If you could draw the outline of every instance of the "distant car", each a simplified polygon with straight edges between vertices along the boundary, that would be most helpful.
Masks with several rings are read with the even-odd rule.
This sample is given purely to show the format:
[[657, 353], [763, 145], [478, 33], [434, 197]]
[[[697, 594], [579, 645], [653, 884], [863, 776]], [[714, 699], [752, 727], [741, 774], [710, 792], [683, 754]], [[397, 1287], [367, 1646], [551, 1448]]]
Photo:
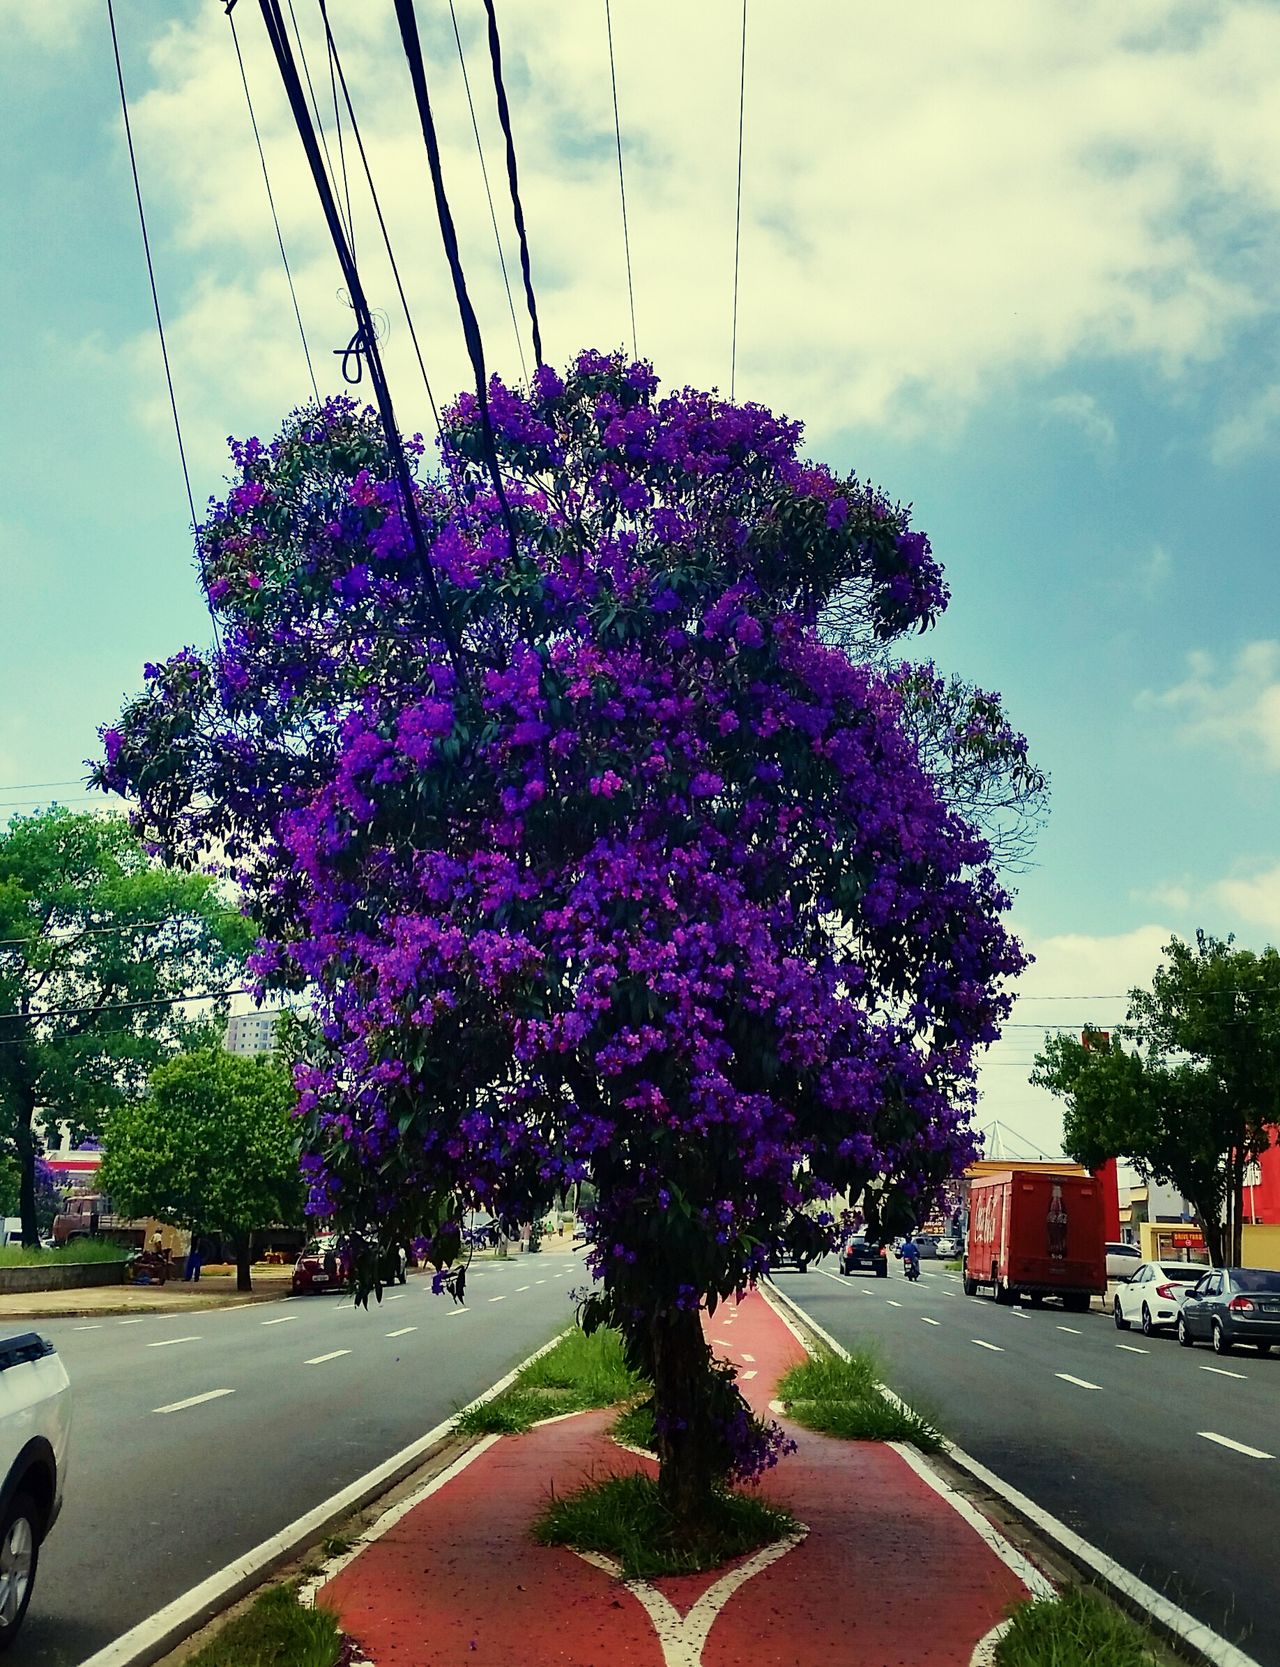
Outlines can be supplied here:
[[1189, 1348], [1199, 1341], [1209, 1341], [1216, 1353], [1225, 1354], [1241, 1343], [1255, 1345], [1261, 1355], [1269, 1353], [1274, 1343], [1280, 1340], [1280, 1272], [1262, 1269], [1232, 1268], [1207, 1270], [1185, 1298], [1177, 1322], [1178, 1342]]
[[885, 1247], [869, 1241], [864, 1233], [856, 1233], [846, 1240], [840, 1251], [839, 1266], [841, 1274], [847, 1276], [857, 1272], [869, 1271], [879, 1278], [886, 1278], [888, 1273]]
[[937, 1256], [944, 1259], [952, 1259], [960, 1255], [960, 1246], [956, 1240], [946, 1236], [942, 1236], [936, 1240], [935, 1245]]
[[67, 1374], [53, 1345], [37, 1333], [29, 1332], [0, 1339], [0, 1542], [0, 1652], [8, 1649], [14, 1642], [25, 1617], [35, 1583], [41, 1545], [57, 1519], [61, 1508], [71, 1425], [71, 1395]]
[[344, 1283], [339, 1265], [336, 1235], [321, 1235], [308, 1241], [296, 1262], [292, 1278], [292, 1294], [307, 1294], [341, 1289]]
[[1105, 1246], [1106, 1258], [1106, 1273], [1108, 1281], [1128, 1279], [1142, 1263], [1142, 1256], [1139, 1247], [1124, 1242], [1107, 1242]]
[[1150, 1336], [1160, 1331], [1175, 1329], [1182, 1303], [1191, 1287], [1198, 1282], [1205, 1270], [1199, 1264], [1139, 1262], [1132, 1272], [1124, 1278], [1113, 1300], [1113, 1318], [1118, 1329], [1125, 1330], [1138, 1323], [1144, 1334]]
[[770, 1264], [770, 1274], [785, 1269], [790, 1269], [801, 1272], [806, 1272], [809, 1265], [809, 1257], [787, 1250], [778, 1250], [772, 1258]]

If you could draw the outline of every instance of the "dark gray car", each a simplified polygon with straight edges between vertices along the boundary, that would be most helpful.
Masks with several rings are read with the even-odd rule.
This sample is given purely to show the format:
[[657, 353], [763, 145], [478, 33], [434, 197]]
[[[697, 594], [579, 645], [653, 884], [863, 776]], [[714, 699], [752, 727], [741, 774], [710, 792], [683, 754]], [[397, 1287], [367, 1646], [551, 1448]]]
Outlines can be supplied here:
[[1280, 1342], [1280, 1271], [1246, 1268], [1209, 1270], [1187, 1294], [1177, 1319], [1177, 1341], [1188, 1348], [1201, 1341], [1209, 1342], [1216, 1353], [1228, 1353], [1237, 1344], [1253, 1344], [1262, 1355], [1269, 1352], [1274, 1342]]

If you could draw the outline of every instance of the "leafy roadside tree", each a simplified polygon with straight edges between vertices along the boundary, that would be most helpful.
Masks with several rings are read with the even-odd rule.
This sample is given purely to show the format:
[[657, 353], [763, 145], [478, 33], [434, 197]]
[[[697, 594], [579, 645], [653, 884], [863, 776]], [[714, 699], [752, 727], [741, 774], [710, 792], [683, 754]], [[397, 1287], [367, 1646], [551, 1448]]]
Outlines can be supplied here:
[[800, 458], [798, 425], [688, 389], [660, 397], [650, 367], [586, 351], [563, 377], [543, 367], [527, 394], [492, 384], [489, 406], [504, 492], [492, 488], [477, 401], [465, 395], [445, 418], [440, 468], [416, 492], [429, 564], [415, 545], [375, 419], [345, 400], [294, 414], [274, 442], [236, 445], [234, 485], [199, 533], [203, 575], [223, 627], [219, 654], [184, 651], [159, 668], [104, 737], [103, 785], [136, 793], [149, 837], [188, 866], [228, 851], [261, 938], [255, 965], [265, 984], [316, 992], [319, 1048], [297, 1070], [313, 1211], [405, 1240], [426, 1217], [447, 1239], [468, 1207], [529, 1221], [580, 1179], [596, 1189], [584, 1222], [596, 1286], [583, 1320], [620, 1326], [632, 1365], [654, 1378], [662, 1493], [681, 1520], [695, 1522], [721, 1478], [755, 1474], [778, 1450], [707, 1350], [699, 1315], [749, 1283], [784, 1248], [812, 1256], [831, 1240], [834, 1196], [862, 1196], [872, 1230], [895, 1231], [966, 1160], [977, 1053], [996, 1036], [1022, 956], [1001, 922], [1007, 903], [984, 839], [948, 799], [938, 759], [959, 767], [952, 726], [936, 725], [929, 757], [906, 720], [904, 680], [825, 641], [819, 622], [836, 594], [880, 649], [937, 618], [947, 594], [927, 539], [876, 489]]
[[173, 999], [197, 991], [222, 988], [240, 969], [251, 941], [245, 921], [221, 902], [208, 875], [173, 873], [148, 856], [140, 839], [121, 816], [79, 813], [56, 807], [11, 821], [0, 833], [0, 1146], [17, 1160], [24, 1245], [39, 1244], [39, 1215], [36, 1192], [37, 1112], [46, 1123], [69, 1122], [78, 1134], [98, 1131], [103, 1112], [140, 1090], [151, 1067], [173, 1048], [183, 1022]]
[[[35, 1178], [34, 1191], [38, 1231], [42, 1237], [48, 1234], [61, 1203], [64, 1184], [57, 1173], [43, 1157], [37, 1156], [35, 1160]], [[15, 1154], [11, 1152], [0, 1152], [0, 1216], [18, 1216], [20, 1212], [21, 1186], [21, 1171]]]
[[292, 1115], [296, 1099], [289, 1070], [274, 1056], [240, 1057], [216, 1046], [170, 1058], [153, 1071], [146, 1094], [117, 1106], [110, 1115], [101, 1174], [103, 1186], [123, 1214], [152, 1216], [197, 1233], [218, 1233], [231, 1240], [237, 1257], [237, 1290], [251, 1290], [252, 1233], [268, 1226], [295, 1226], [302, 1222], [304, 1197], [298, 1162], [298, 1133]]
[[1242, 1256], [1243, 1183], [1246, 1170], [1268, 1146], [1280, 1113], [1280, 953], [1270, 947], [1258, 954], [1200, 932], [1194, 945], [1172, 939], [1150, 989], [1131, 990], [1127, 1021], [1108, 1048], [1060, 1035], [1046, 1038], [1030, 1080], [1065, 1100], [1064, 1145], [1069, 1155], [1092, 1168], [1111, 1155], [1129, 1159], [1144, 1177], [1174, 1185], [1191, 1203], [1214, 1265], [1238, 1265]]

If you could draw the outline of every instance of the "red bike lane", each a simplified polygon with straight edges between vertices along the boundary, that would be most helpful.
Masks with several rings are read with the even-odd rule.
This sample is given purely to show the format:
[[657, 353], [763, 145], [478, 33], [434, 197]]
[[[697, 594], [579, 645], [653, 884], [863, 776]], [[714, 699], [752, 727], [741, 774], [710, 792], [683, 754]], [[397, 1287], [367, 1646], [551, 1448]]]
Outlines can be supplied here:
[[[316, 1594], [376, 1667], [969, 1667], [978, 1644], [1028, 1592], [1014, 1569], [957, 1511], [913, 1464], [886, 1444], [840, 1441], [788, 1426], [798, 1448], [760, 1483], [766, 1496], [789, 1509], [808, 1530], [800, 1540], [770, 1547], [711, 1573], [623, 1584], [602, 1560], [532, 1543], [527, 1529], [547, 1498], [607, 1475], [653, 1468], [652, 1462], [616, 1446], [607, 1433], [613, 1414], [577, 1414], [492, 1443], [462, 1461], [429, 1495], [370, 1531], [369, 1543]], [[752, 1292], [741, 1304], [723, 1305], [705, 1324], [715, 1350], [736, 1365], [744, 1393], [763, 1416], [783, 1370], [804, 1356], [798, 1340], [760, 1294]]]

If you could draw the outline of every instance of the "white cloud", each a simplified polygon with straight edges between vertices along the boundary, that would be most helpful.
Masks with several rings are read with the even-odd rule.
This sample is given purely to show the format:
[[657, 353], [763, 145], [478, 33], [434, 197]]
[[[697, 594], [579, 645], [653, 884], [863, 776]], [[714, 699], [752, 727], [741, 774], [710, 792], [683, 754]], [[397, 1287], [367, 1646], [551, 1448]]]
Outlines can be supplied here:
[[1259, 927], [1270, 932], [1280, 932], [1280, 864], [1270, 869], [1247, 878], [1228, 878], [1217, 883], [1213, 889], [1214, 896], [1224, 907], [1232, 911], [1249, 925]]
[[[1280, 177], [1265, 161], [1280, 149], [1280, 117], [1270, 70], [1280, 53], [1280, 10], [1247, 0], [1190, 18], [1176, 0], [1087, 0], [1068, 8], [994, 0], [981, 7], [882, 7], [858, 29], [842, 0], [753, 8], [748, 49], [738, 392], [810, 419], [817, 440], [843, 424], [951, 424], [1016, 376], [1051, 372], [1076, 355], [1139, 359], [1172, 376], [1219, 353], [1234, 326], [1273, 303], [1233, 250], [1265, 246], [1280, 199]], [[183, 404], [214, 435], [269, 421], [305, 390], [224, 16], [205, 6], [191, 23], [165, 22], [151, 47], [151, 90], [136, 103], [136, 136], [157, 238], [198, 258], [201, 276], [190, 292], [166, 295]], [[738, 65], [729, 7], [628, 0], [613, 8], [640, 346], [668, 382], [728, 385]], [[586, 343], [614, 345], [629, 335], [603, 18], [589, 9], [512, 0], [503, 8], [504, 46], [544, 335], [553, 361]], [[467, 372], [432, 209], [425, 160], [389, 8], [334, 9], [347, 70], [438, 391], [465, 386]], [[350, 317], [333, 298], [339, 277], [254, 9], [240, 30], [304, 311], [330, 387]], [[446, 177], [492, 364], [509, 373], [516, 357], [448, 25], [423, 16]], [[393, 315], [390, 361], [406, 420], [422, 422], [423, 404], [362, 184], [352, 186], [366, 287]], [[495, 138], [487, 64], [468, 8], [473, 80], [487, 141]], [[488, 152], [503, 226], [510, 224], [497, 145]], [[1110, 419], [1083, 405], [1076, 410], [1101, 437]], [[309, 7], [313, 73], [325, 63]]]
[[1232, 665], [1222, 668], [1208, 652], [1196, 651], [1188, 656], [1188, 676], [1178, 685], [1159, 693], [1147, 692], [1139, 698], [1142, 705], [1170, 712], [1178, 719], [1181, 738], [1193, 742], [1226, 743], [1244, 751], [1251, 763], [1274, 770], [1280, 769], [1280, 640], [1256, 640], [1241, 649]]
[[1184, 914], [1191, 909], [1195, 898], [1190, 888], [1184, 883], [1165, 883], [1148, 888], [1131, 891], [1130, 896], [1136, 901], [1149, 903], [1176, 913]]
[[1173, 571], [1173, 562], [1169, 550], [1156, 542], [1138, 564], [1136, 576], [1137, 587], [1143, 596], [1150, 600], [1166, 585]]
[[11, 49], [24, 35], [39, 47], [64, 51], [77, 44], [88, 24], [96, 26], [102, 21], [94, 8], [86, 6], [82, 0], [38, 0], [34, 5], [28, 0], [0, 0], [0, 35]]
[[1280, 436], [1280, 384], [1273, 384], [1260, 390], [1235, 414], [1221, 423], [1212, 434], [1210, 449], [1212, 460], [1218, 465], [1228, 465], [1240, 462], [1261, 452], [1273, 449]]
[[1062, 420], [1077, 427], [1091, 446], [1100, 451], [1108, 450], [1115, 445], [1117, 436], [1114, 420], [1098, 404], [1093, 395], [1080, 391], [1055, 396], [1045, 403], [1045, 412], [1048, 417]]

